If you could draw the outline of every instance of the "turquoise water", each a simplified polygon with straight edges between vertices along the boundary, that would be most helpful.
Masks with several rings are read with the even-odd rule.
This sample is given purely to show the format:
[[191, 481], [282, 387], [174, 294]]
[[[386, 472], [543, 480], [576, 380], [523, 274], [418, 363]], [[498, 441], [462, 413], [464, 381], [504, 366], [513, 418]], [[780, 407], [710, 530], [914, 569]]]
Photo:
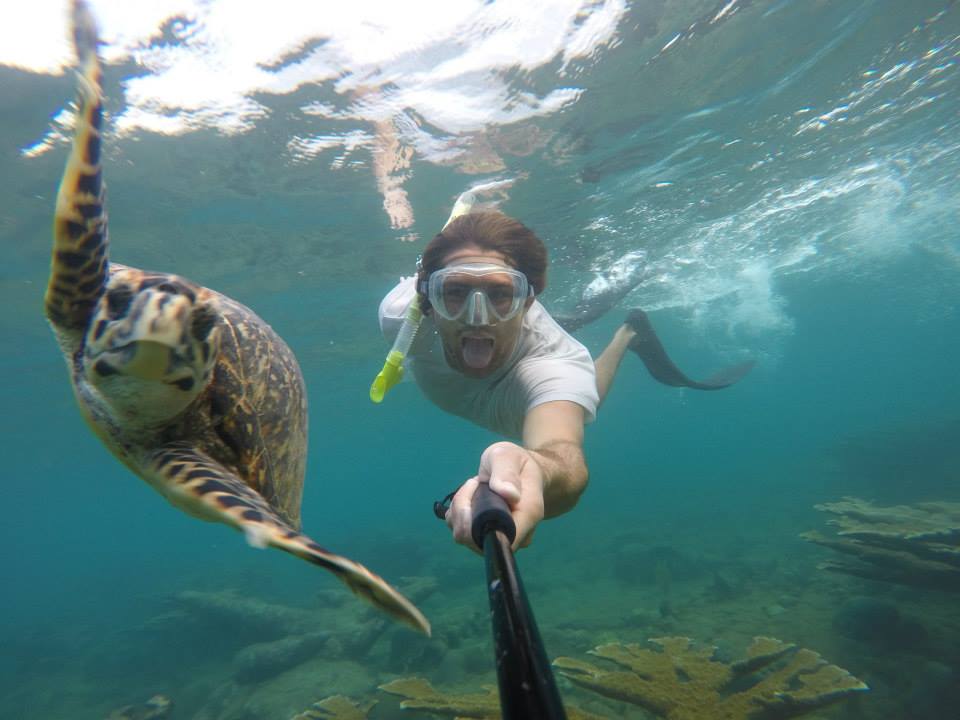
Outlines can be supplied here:
[[[62, 360], [42, 315], [53, 201], [66, 154], [63, 110], [73, 93], [70, 73], [1, 56], [3, 142], [0, 213], [3, 354], [2, 437], [7, 514], [0, 528], [5, 570], [0, 621], [0, 718], [97, 718], [161, 692], [174, 700], [174, 718], [287, 718], [329, 694], [379, 700], [372, 717], [402, 716], [395, 699], [376, 688], [397, 677], [420, 675], [443, 689], [469, 693], [495, 681], [481, 560], [453, 543], [430, 505], [474, 472], [480, 451], [495, 438], [430, 406], [409, 383], [374, 407], [366, 393], [386, 350], [377, 330], [376, 305], [444, 221], [460, 191], [500, 183], [487, 198], [537, 231], [552, 253], [546, 307], [562, 313], [622, 277], [636, 284], [614, 309], [576, 335], [598, 353], [630, 307], [645, 308], [678, 365], [696, 378], [749, 357], [758, 365], [738, 386], [712, 394], [664, 387], [628, 356], [585, 444], [592, 482], [576, 511], [544, 524], [518, 559], [549, 655], [580, 657], [599, 643], [683, 635], [738, 658], [752, 636], [769, 635], [813, 649], [868, 683], [872, 690], [816, 715], [841, 718], [949, 718], [960, 700], [960, 622], [955, 593], [865, 580], [817, 569], [835, 554], [799, 539], [800, 532], [830, 529], [814, 505], [854, 495], [884, 505], [958, 499], [960, 239], [960, 99], [960, 10], [954, 2], [643, 2], [547, 4], [538, 13], [507, 3], [445, 5], [449, 32], [393, 45], [409, 29], [394, 12], [363, 19], [284, 10], [290, 41], [274, 54], [236, 37], [272, 75], [243, 86], [243, 72], [212, 77], [257, 108], [217, 91], [203, 97], [148, 82], [187, 58], [159, 60], [145, 50], [196, 49], [217, 18], [195, 10], [129, 38], [110, 3], [95, 4], [107, 39], [105, 87], [111, 122], [106, 154], [112, 258], [129, 265], [182, 274], [248, 304], [284, 337], [299, 357], [312, 404], [309, 458], [303, 505], [304, 529], [322, 544], [364, 563], [403, 588], [405, 576], [433, 578], [438, 586], [420, 605], [433, 622], [434, 641], [378, 624], [331, 576], [278, 552], [252, 550], [236, 532], [182, 515], [116, 462], [85, 427], [75, 407]], [[300, 608], [333, 639], [286, 668], [244, 676], [245, 650], [300, 633], [208, 609], [213, 594], [229, 590], [287, 613]], [[563, 682], [568, 701], [607, 717], [650, 717], [637, 708], [600, 698]], [[392, 224], [382, 196], [393, 186], [406, 191], [412, 217]], [[380, 34], [380, 54], [349, 49], [350, 28]], [[62, 32], [23, 10], [23, 33], [59, 40]], [[410, 156], [382, 180], [377, 183], [377, 159]], [[171, 134], [155, 133], [149, 113], [169, 118]], [[565, 17], [569, 24], [551, 40], [544, 35]], [[297, 83], [277, 79], [300, 66]]]

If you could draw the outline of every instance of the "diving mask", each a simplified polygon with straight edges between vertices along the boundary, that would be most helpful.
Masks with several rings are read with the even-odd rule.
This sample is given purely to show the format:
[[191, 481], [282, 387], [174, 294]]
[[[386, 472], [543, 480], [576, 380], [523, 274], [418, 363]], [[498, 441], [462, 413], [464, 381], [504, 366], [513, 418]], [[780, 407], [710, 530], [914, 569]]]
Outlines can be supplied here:
[[427, 282], [427, 294], [432, 308], [442, 317], [451, 321], [464, 320], [467, 324], [475, 326], [490, 325], [510, 320], [520, 312], [526, 300], [534, 294], [525, 274], [510, 267], [488, 263], [465, 263], [440, 269], [432, 273]]

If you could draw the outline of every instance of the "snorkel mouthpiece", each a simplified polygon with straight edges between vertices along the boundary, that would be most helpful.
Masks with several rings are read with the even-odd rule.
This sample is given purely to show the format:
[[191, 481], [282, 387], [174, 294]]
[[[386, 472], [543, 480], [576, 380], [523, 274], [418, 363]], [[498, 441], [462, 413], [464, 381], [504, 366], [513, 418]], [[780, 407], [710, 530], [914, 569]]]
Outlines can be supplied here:
[[388, 354], [382, 369], [375, 378], [370, 389], [370, 399], [375, 403], [381, 403], [386, 393], [402, 379], [404, 370], [403, 364], [422, 321], [422, 314], [420, 307], [419, 296], [415, 296], [409, 307], [403, 323], [392, 348]]
[[392, 349], [388, 354], [383, 367], [374, 380], [370, 389], [370, 398], [375, 403], [380, 403], [384, 399], [386, 392], [399, 382], [402, 378], [404, 369], [403, 366], [404, 355], [400, 352]]

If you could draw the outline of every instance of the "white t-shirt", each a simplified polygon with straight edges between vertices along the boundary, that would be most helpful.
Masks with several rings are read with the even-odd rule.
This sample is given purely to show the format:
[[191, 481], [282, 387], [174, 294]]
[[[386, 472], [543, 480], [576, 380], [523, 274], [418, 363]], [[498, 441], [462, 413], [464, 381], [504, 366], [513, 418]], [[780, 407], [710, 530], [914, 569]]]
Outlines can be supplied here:
[[[412, 374], [424, 394], [441, 409], [469, 420], [498, 434], [515, 439], [521, 439], [524, 418], [528, 411], [540, 404], [557, 400], [573, 401], [584, 408], [586, 422], [593, 422], [599, 401], [594, 363], [586, 348], [562, 329], [536, 299], [525, 315], [516, 349], [504, 366], [486, 378], [470, 378], [450, 368], [447, 364], [439, 335], [431, 315], [424, 318], [407, 358], [406, 371]], [[379, 308], [380, 328], [389, 343], [394, 341], [415, 294], [415, 277], [403, 279], [382, 301]]]

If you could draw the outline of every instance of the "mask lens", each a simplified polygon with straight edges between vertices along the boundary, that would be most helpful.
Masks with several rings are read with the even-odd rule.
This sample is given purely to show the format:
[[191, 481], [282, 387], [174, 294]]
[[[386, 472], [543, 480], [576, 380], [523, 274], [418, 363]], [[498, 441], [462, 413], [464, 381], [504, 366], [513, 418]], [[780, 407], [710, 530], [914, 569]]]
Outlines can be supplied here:
[[457, 317], [463, 313], [470, 298], [474, 291], [474, 287], [469, 276], [453, 275], [442, 279], [440, 285], [440, 305], [445, 310], [444, 314], [449, 317]]
[[518, 297], [518, 289], [514, 283], [513, 278], [505, 274], [487, 276], [484, 290], [489, 306], [498, 317], [503, 320], [515, 314]]
[[[478, 324], [477, 317], [489, 315], [500, 321], [505, 321], [515, 316], [529, 293], [526, 277], [518, 271], [498, 266], [474, 264], [445, 268], [432, 274], [429, 281], [429, 294], [431, 303], [444, 318], [451, 320], [461, 319], [465, 312], [471, 316], [467, 319], [473, 324]], [[487, 313], [478, 312], [477, 303], [484, 303]]]

